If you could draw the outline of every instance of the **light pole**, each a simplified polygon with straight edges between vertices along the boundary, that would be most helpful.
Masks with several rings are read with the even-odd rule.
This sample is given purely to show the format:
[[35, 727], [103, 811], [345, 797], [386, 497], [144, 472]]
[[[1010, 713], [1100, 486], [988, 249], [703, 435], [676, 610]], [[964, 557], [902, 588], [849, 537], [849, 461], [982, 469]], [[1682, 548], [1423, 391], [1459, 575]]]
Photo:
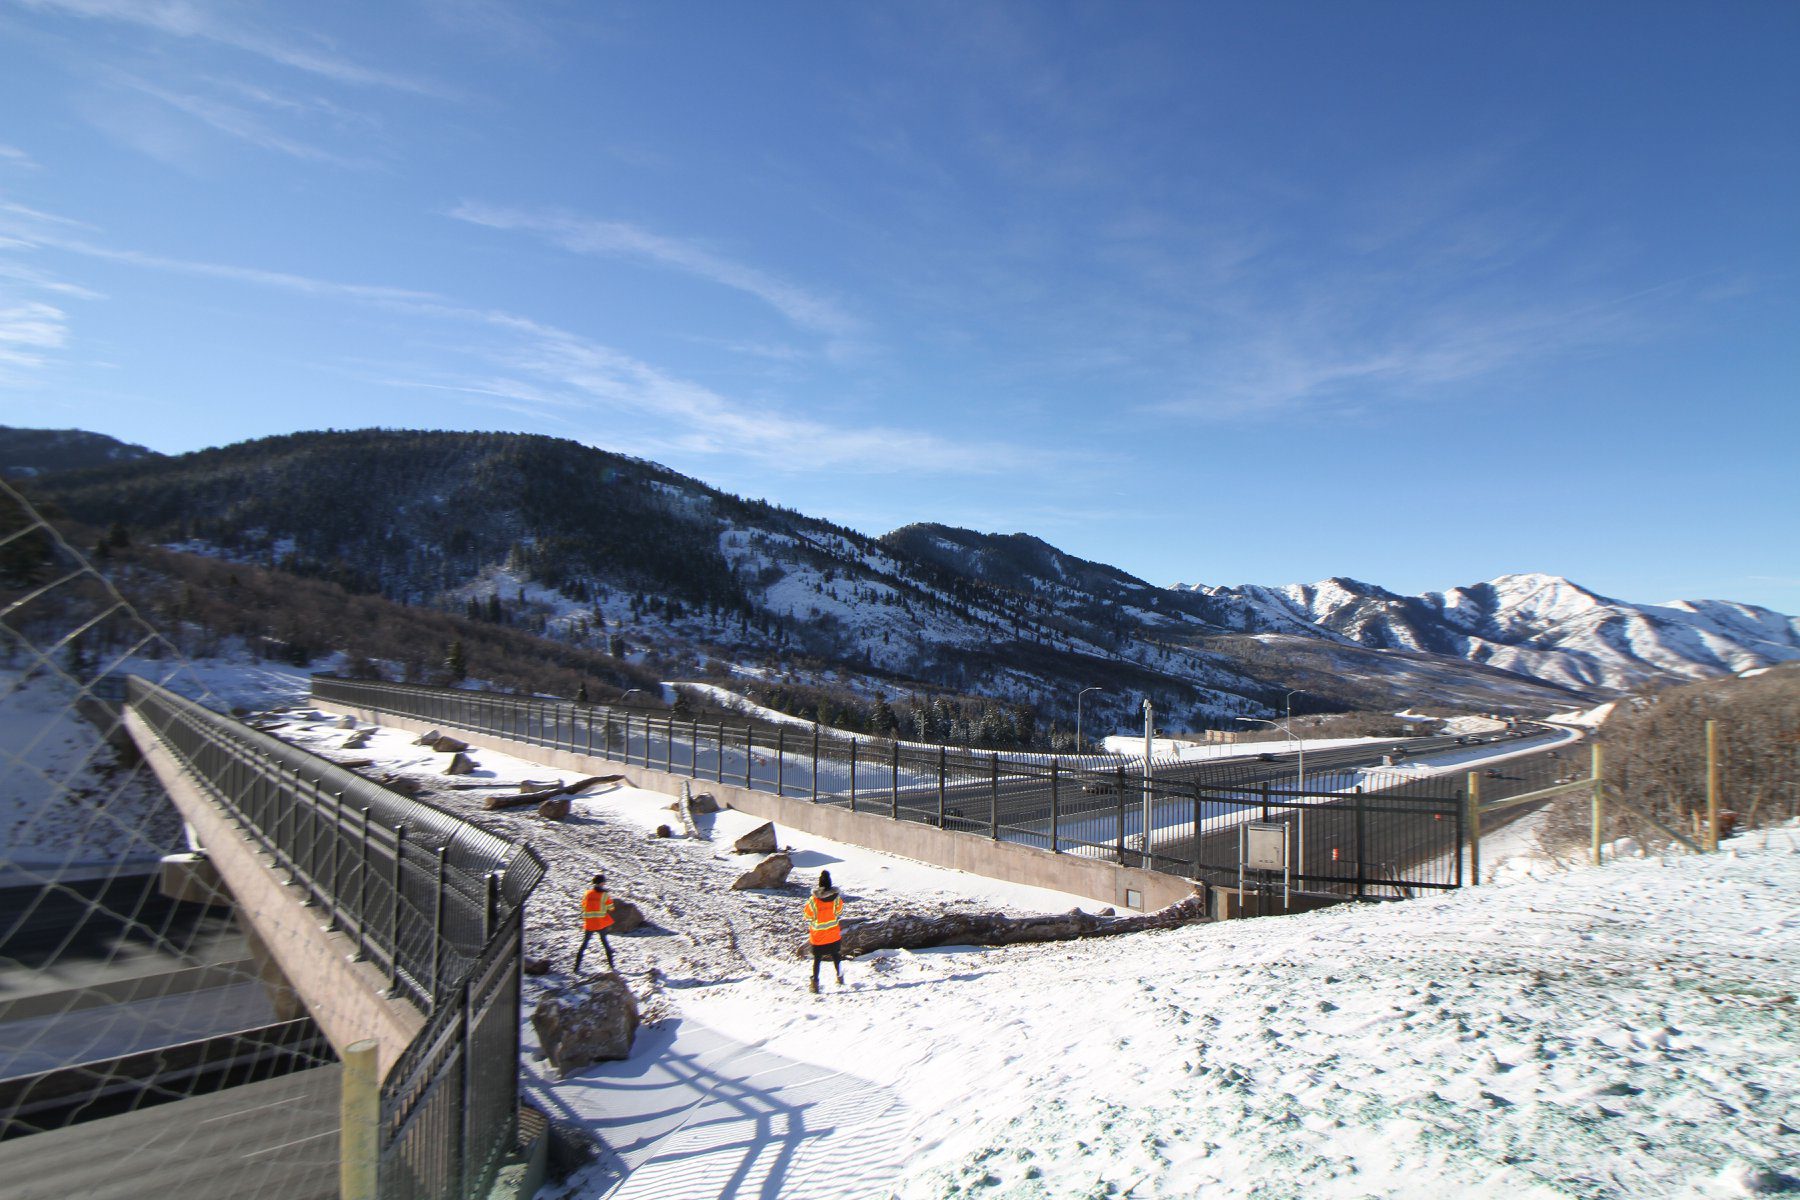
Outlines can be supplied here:
[[1292, 724], [1291, 699], [1293, 691], [1286, 693], [1286, 719], [1282, 722], [1256, 718], [1240, 717], [1234, 718], [1239, 721], [1269, 724], [1283, 732], [1297, 744], [1297, 765], [1296, 792], [1304, 790], [1304, 741], [1293, 731]]
[[[1285, 720], [1281, 724], [1268, 719], [1239, 717], [1234, 719], [1241, 721], [1268, 724], [1281, 730], [1297, 744], [1296, 804], [1303, 803], [1298, 793], [1304, 790], [1304, 742], [1292, 729], [1291, 697], [1294, 693], [1290, 689], [1285, 696]], [[1305, 868], [1304, 809], [1297, 809], [1295, 815], [1298, 833], [1294, 857], [1302, 872]]]
[[1082, 700], [1088, 692], [1106, 690], [1098, 686], [1091, 686], [1081, 690], [1078, 694], [1077, 748], [1077, 753], [1083, 752], [1085, 744], [1082, 735]]
[[1152, 700], [1147, 697], [1142, 700], [1142, 710], [1144, 718], [1144, 748], [1142, 820], [1142, 846], [1139, 865], [1148, 869], [1150, 865], [1151, 839], [1153, 816], [1153, 769], [1152, 764], [1154, 725], [1154, 710]]

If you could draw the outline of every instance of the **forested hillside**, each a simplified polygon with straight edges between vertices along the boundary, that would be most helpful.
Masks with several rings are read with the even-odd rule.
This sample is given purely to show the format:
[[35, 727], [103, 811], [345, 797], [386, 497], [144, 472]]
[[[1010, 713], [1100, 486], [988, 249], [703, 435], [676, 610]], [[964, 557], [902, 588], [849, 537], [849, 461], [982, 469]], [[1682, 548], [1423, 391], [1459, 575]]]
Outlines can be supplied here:
[[[669, 678], [714, 678], [729, 663], [741, 685], [826, 688], [847, 715], [878, 722], [874, 699], [928, 692], [985, 697], [1016, 731], [1022, 706], [1038, 714], [1023, 723], [1033, 731], [1072, 723], [1075, 694], [1096, 686], [1086, 705], [1099, 720], [1129, 721], [1146, 695], [1175, 729], [1230, 723], [1234, 716], [1267, 711], [1297, 686], [1296, 709], [1392, 708], [1429, 702], [1487, 707], [1567, 705], [1568, 696], [1507, 673], [1417, 654], [1403, 661], [1347, 644], [1331, 646], [1330, 661], [1302, 668], [1241, 635], [1233, 601], [1155, 586], [1112, 567], [1077, 559], [1027, 535], [996, 536], [932, 525], [909, 526], [880, 539], [708, 486], [655, 464], [537, 435], [365, 430], [290, 434], [184, 455], [63, 472], [34, 481], [34, 491], [75, 519], [131, 539], [330, 582], [345, 590], [593, 649], [624, 664], [656, 662]], [[997, 728], [984, 703], [939, 725]]]

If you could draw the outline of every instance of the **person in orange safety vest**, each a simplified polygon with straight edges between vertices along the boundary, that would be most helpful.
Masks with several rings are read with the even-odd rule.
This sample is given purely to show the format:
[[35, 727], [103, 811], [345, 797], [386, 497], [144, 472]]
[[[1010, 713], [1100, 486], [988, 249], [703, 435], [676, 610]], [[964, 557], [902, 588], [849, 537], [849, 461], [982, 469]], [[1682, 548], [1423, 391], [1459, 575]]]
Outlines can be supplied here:
[[828, 956], [833, 963], [840, 986], [844, 983], [841, 961], [841, 937], [840, 922], [844, 907], [842, 895], [832, 884], [829, 871], [821, 871], [818, 885], [805, 903], [804, 910], [813, 957], [811, 992], [818, 993], [821, 962]]
[[600, 937], [602, 946], [605, 952], [609, 971], [614, 970], [614, 958], [606, 932], [614, 923], [612, 915], [614, 902], [605, 889], [605, 875], [595, 875], [591, 886], [583, 895], [582, 912], [584, 935], [574, 963], [574, 974], [579, 974], [583, 956], [590, 939], [597, 933]]

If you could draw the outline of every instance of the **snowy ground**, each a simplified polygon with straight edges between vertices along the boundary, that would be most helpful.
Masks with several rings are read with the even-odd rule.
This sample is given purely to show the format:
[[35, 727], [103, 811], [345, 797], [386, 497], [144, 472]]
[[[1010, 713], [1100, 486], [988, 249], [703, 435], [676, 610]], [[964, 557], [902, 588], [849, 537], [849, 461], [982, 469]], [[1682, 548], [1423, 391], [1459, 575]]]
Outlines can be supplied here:
[[[880, 953], [848, 964], [847, 987], [809, 996], [795, 948], [801, 887], [761, 894], [726, 890], [744, 864], [727, 847], [749, 818], [720, 813], [709, 841], [649, 836], [657, 823], [680, 827], [663, 796], [620, 788], [580, 802], [568, 824], [474, 810], [471, 792], [438, 792], [435, 799], [536, 847], [552, 867], [528, 914], [530, 950], [569, 963], [580, 884], [597, 867], [651, 918], [644, 931], [615, 939], [615, 952], [650, 1016], [632, 1059], [555, 1080], [533, 1065], [527, 1089], [542, 1106], [605, 1140], [607, 1153], [545, 1197], [665, 1197], [730, 1194], [776, 1197], [1379, 1197], [1731, 1197], [1800, 1190], [1800, 911], [1800, 829], [1746, 835], [1719, 856], [1638, 859], [1419, 900], [1056, 946]], [[975, 906], [1046, 912], [1084, 902], [912, 864], [783, 830], [804, 880], [829, 865], [858, 915]], [[386, 731], [356, 756], [395, 761], [443, 786], [440, 757]], [[485, 783], [557, 773], [478, 750]], [[320, 715], [282, 731], [322, 750], [344, 735]], [[1513, 828], [1489, 851], [1528, 859], [1528, 834]], [[527, 1001], [564, 977], [531, 981]]]

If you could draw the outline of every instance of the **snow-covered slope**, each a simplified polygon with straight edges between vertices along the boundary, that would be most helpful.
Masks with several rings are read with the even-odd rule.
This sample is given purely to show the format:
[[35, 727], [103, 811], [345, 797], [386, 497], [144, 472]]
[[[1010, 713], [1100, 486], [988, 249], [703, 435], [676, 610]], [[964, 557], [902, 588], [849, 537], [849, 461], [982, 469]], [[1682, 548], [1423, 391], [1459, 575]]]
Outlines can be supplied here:
[[1707, 678], [1800, 658], [1800, 620], [1754, 606], [1716, 600], [1676, 601], [1658, 605], [1626, 602], [1597, 594], [1559, 576], [1523, 572], [1439, 593], [1405, 596], [1341, 577], [1310, 585], [1189, 589], [1241, 607], [1241, 628], [1259, 632], [1300, 633], [1382, 649], [1404, 649], [1452, 655], [1567, 687], [1629, 689], [1657, 677]]

